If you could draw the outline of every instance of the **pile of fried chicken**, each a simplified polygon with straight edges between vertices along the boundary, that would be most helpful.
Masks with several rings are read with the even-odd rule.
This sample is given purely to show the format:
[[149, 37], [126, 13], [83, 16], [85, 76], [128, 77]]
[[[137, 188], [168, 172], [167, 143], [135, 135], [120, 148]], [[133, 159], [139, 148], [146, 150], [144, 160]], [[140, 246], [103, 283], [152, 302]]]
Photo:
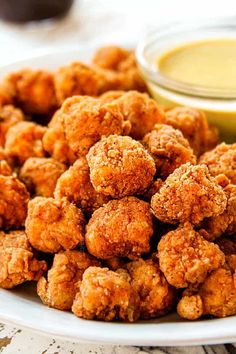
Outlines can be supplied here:
[[204, 316], [224, 317], [236, 314], [236, 185], [236, 144], [219, 143], [218, 129], [209, 125], [204, 113], [188, 107], [176, 107], [165, 111], [148, 95], [146, 86], [139, 73], [133, 52], [119, 47], [111, 46], [98, 49], [89, 66], [77, 61], [52, 72], [42, 70], [24, 69], [7, 75], [0, 84], [0, 288], [10, 289], [29, 281], [37, 281], [37, 293], [44, 304], [53, 308], [70, 311], [80, 318], [108, 321], [117, 320], [131, 322], [141, 319], [153, 319], [175, 310], [184, 319], [194, 320]]

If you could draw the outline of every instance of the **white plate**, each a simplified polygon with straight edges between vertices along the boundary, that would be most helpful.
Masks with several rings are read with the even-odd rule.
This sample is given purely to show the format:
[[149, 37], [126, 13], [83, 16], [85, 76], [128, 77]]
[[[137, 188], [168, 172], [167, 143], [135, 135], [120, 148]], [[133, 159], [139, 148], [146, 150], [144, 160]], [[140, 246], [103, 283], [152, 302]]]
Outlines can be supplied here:
[[[58, 338], [76, 341], [95, 342], [114, 344], [145, 346], [170, 346], [211, 344], [228, 343], [236, 341], [236, 316], [220, 319], [199, 320], [194, 322], [184, 321], [174, 314], [166, 316], [154, 321], [144, 321], [132, 324], [116, 323], [109, 323], [79, 319], [69, 312], [64, 312], [48, 308], [42, 304], [36, 294], [34, 286], [26, 284], [10, 291], [0, 289], [0, 321], [12, 324]], [[24, 67], [39, 67], [43, 68], [54, 69], [60, 65], [78, 59], [88, 62], [94, 49], [86, 47], [43, 54], [38, 53], [33, 57], [19, 61], [0, 68], [0, 76], [4, 76], [7, 72]]]

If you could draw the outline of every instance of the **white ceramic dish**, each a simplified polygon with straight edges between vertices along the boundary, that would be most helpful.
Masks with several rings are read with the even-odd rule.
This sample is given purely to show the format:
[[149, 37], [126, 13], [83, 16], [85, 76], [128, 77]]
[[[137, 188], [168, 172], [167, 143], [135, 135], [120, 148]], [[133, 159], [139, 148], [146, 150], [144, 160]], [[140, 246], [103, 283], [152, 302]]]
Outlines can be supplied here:
[[[109, 323], [94, 321], [88, 321], [77, 318], [71, 313], [48, 308], [42, 304], [36, 294], [34, 286], [26, 284], [10, 291], [0, 289], [0, 321], [12, 324], [58, 338], [76, 341], [108, 343], [112, 344], [146, 346], [168, 346], [191, 345], [214, 344], [236, 342], [236, 316], [229, 317], [224, 319], [217, 319], [201, 320], [194, 322], [190, 322], [179, 319], [177, 315], [173, 314], [166, 316], [154, 321], [144, 321], [132, 324], [116, 323]], [[53, 69], [65, 63], [79, 59], [88, 62], [94, 49], [87, 47], [54, 52], [45, 54], [39, 53], [30, 58], [19, 61], [0, 68], [0, 76], [4, 76], [7, 72], [24, 67], [37, 67]]]

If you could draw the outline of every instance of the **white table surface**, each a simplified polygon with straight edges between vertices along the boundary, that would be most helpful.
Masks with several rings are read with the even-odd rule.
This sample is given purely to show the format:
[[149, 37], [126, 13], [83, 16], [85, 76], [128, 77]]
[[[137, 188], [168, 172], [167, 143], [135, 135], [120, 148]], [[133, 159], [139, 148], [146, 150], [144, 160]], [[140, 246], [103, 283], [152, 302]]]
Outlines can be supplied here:
[[[40, 26], [32, 25], [13, 25], [0, 23], [0, 66], [29, 55], [37, 50], [69, 47], [88, 43], [98, 45], [108, 43], [118, 43], [127, 42], [135, 44], [144, 29], [153, 24], [157, 25], [172, 20], [185, 20], [191, 18], [201, 17], [236, 16], [236, 0], [121, 0], [117, 1], [101, 0], [80, 0], [75, 3], [73, 10], [65, 19], [54, 23], [46, 22]], [[236, 354], [236, 346], [232, 344], [212, 346], [177, 348], [163, 348], [110, 346], [105, 346], [90, 344], [78, 344], [47, 338], [29, 331], [7, 325], [0, 324], [0, 353], [7, 354], [83, 354], [87, 353], [94, 354], [142, 354], [146, 353], [207, 354]]]

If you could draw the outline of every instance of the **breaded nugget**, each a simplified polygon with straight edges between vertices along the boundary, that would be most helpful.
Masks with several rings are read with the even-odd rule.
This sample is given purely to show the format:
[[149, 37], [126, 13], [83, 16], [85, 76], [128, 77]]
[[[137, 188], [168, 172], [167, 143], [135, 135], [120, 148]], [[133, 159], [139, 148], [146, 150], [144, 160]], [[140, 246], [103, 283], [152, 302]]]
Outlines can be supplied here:
[[226, 207], [227, 202], [227, 198], [221, 186], [217, 184], [216, 179], [210, 175], [209, 171], [205, 165], [198, 165], [194, 166], [189, 163], [186, 163], [178, 168], [170, 175], [168, 177], [158, 192], [152, 197], [151, 204], [154, 215], [163, 222], [174, 224], [181, 222], [189, 221], [197, 226], [204, 218], [219, 215], [223, 213]]
[[236, 233], [236, 185], [232, 184], [228, 184], [224, 189], [224, 191], [227, 197], [227, 204], [226, 208], [222, 214], [208, 218], [203, 220], [201, 227], [208, 232], [205, 234], [205, 238], [212, 241], [216, 238], [221, 236], [223, 234], [228, 235], [232, 235]]
[[2, 107], [0, 105], [0, 146], [4, 146], [5, 144], [5, 140], [6, 134], [10, 127], [14, 126], [15, 124], [24, 120], [25, 118], [23, 112], [19, 109], [18, 109], [11, 105], [6, 105]]
[[191, 147], [190, 146], [188, 140], [184, 138], [183, 134], [177, 129], [175, 129], [170, 126], [163, 124], [156, 124], [151, 132], [144, 136], [143, 142], [152, 155], [155, 161], [157, 173], [157, 175], [163, 179], [166, 179], [175, 169], [188, 162], [195, 164], [196, 162], [196, 158]]
[[190, 223], [186, 222], [178, 227], [176, 230], [168, 232], [165, 236], [162, 237], [158, 245], [158, 255], [160, 264], [160, 268], [164, 274], [168, 282], [176, 288], [183, 288], [188, 286], [191, 284], [197, 284], [202, 283], [211, 272], [224, 264], [225, 258], [223, 253], [218, 246], [204, 239], [199, 233], [195, 231]]
[[60, 198], [66, 197], [69, 201], [74, 203], [81, 208], [86, 214], [90, 214], [101, 206], [109, 201], [109, 197], [103, 195], [103, 194], [96, 192], [90, 180], [89, 169], [88, 164], [86, 158], [81, 157], [65, 172], [60, 176], [57, 182], [55, 190], [55, 198], [62, 199]]
[[41, 277], [37, 285], [37, 292], [39, 296], [44, 304], [50, 307], [56, 308], [60, 310], [70, 310], [72, 306], [75, 296], [78, 290], [78, 282], [82, 280], [82, 276], [84, 272], [88, 267], [93, 266], [99, 266], [99, 262], [89, 255], [83, 252], [74, 250], [70, 251], [61, 252], [55, 255], [52, 267], [48, 272], [47, 279], [45, 277]]
[[22, 108], [25, 113], [32, 114], [51, 114], [56, 109], [57, 105], [54, 84], [54, 79], [52, 74], [44, 70], [23, 69], [16, 72], [10, 74], [6, 79], [7, 83], [12, 86], [13, 95], [14, 101], [16, 105]]
[[13, 172], [10, 166], [6, 160], [1, 160], [0, 158], [0, 175], [8, 176], [12, 175]]
[[204, 283], [200, 286], [199, 290], [193, 292], [192, 294], [188, 292], [184, 293], [182, 298], [178, 304], [177, 309], [178, 314], [183, 318], [190, 320], [194, 320], [199, 318], [203, 315], [211, 315], [217, 317], [222, 317], [231, 316], [236, 314], [236, 275], [235, 270], [225, 268], [221, 267], [210, 274], [206, 279]]
[[141, 254], [150, 252], [150, 239], [153, 233], [152, 217], [149, 204], [134, 197], [126, 197], [119, 200], [112, 200], [94, 212], [87, 225], [86, 228], [85, 242], [89, 253], [98, 258], [103, 259], [107, 259], [115, 257], [127, 257], [131, 259], [137, 259]]
[[33, 157], [44, 157], [45, 155], [42, 144], [42, 140], [43, 136], [46, 131], [46, 127], [41, 126], [32, 122], [28, 122], [20, 122], [15, 125], [8, 130], [6, 137], [5, 149], [8, 156], [14, 158], [19, 164], [23, 164], [28, 158]]
[[63, 122], [59, 109], [53, 116], [53, 117], [49, 123], [48, 128], [43, 137], [43, 147], [49, 154], [53, 158], [61, 162], [69, 165], [75, 163], [76, 157], [74, 153], [69, 146], [66, 140], [63, 126]]
[[0, 231], [0, 287], [5, 288], [12, 288], [24, 282], [32, 280], [38, 280], [42, 276], [43, 272], [47, 270], [47, 265], [45, 261], [40, 261], [36, 260], [32, 252], [32, 249], [30, 245], [26, 235], [24, 231], [13, 231], [7, 234]]
[[188, 139], [190, 145], [194, 151], [194, 153], [198, 156], [204, 152], [211, 149], [216, 146], [219, 140], [219, 134], [217, 128], [210, 127], [207, 121], [206, 117], [204, 113], [193, 108], [187, 107], [176, 107], [166, 112], [166, 119], [165, 123], [168, 124], [181, 131], [186, 139]]
[[60, 176], [66, 171], [67, 167], [60, 162], [52, 158], [35, 158], [33, 157], [26, 160], [20, 171], [19, 177], [26, 185], [29, 191], [34, 195], [46, 197], [53, 197], [54, 192], [57, 181]]
[[23, 225], [26, 217], [27, 211], [27, 206], [29, 198], [29, 194], [24, 184], [20, 182], [17, 178], [10, 176], [6, 176], [0, 175], [0, 229], [5, 229], [7, 230], [14, 227], [17, 228]]
[[236, 184], [236, 143], [230, 144], [220, 143], [222, 144], [217, 145], [216, 148], [202, 155], [199, 160], [199, 163], [203, 163], [207, 165], [211, 174], [215, 176], [222, 174], [225, 174], [230, 180], [234, 184]]
[[169, 312], [172, 307], [174, 303], [174, 290], [168, 283], [160, 269], [158, 262], [154, 262], [152, 259], [144, 260], [140, 259], [129, 263], [128, 262], [127, 269], [131, 277], [131, 284], [136, 291], [140, 297], [140, 317], [144, 319], [156, 318], [165, 314]]
[[61, 112], [64, 122], [64, 127], [66, 139], [70, 147], [78, 157], [86, 155], [92, 145], [94, 145], [103, 136], [107, 136], [113, 134], [128, 134], [130, 130], [130, 124], [128, 121], [124, 121], [124, 118], [118, 107], [111, 103], [103, 104], [97, 99], [90, 97], [75, 96], [66, 100], [61, 108]]
[[101, 88], [103, 84], [103, 75], [99, 74], [97, 70], [90, 67], [78, 61], [65, 66], [58, 69], [55, 74], [54, 77], [56, 96], [59, 103], [62, 104], [66, 98], [76, 95], [83, 95], [96, 96], [100, 94]]
[[119, 320], [132, 322], [138, 319], [139, 315], [139, 297], [133, 288], [130, 283], [130, 278], [128, 274], [125, 270], [119, 270], [119, 272], [110, 271], [108, 268], [90, 267], [83, 273], [83, 278], [73, 304], [72, 309], [73, 312], [76, 316], [87, 319], [96, 319], [106, 321]]
[[130, 195], [136, 194], [140, 194], [148, 188], [152, 182], [156, 171], [154, 160], [140, 143], [129, 137], [114, 135], [110, 135], [109, 137], [103, 138], [90, 149], [87, 155], [87, 160], [89, 165], [91, 181], [96, 191], [115, 198], [119, 198]]
[[36, 197], [29, 202], [28, 207], [28, 215], [25, 223], [26, 227], [26, 233], [32, 246], [36, 249], [44, 252], [55, 253], [63, 249], [68, 250], [75, 248], [75, 247], [84, 243], [84, 219], [82, 211], [65, 199], [60, 200], [56, 200], [52, 198]]
[[126, 60], [131, 53], [131, 51], [117, 46], [109, 45], [111, 46], [105, 46], [98, 49], [97, 50], [94, 55], [92, 61], [93, 64], [105, 69], [119, 70], [119, 65], [125, 60]]

